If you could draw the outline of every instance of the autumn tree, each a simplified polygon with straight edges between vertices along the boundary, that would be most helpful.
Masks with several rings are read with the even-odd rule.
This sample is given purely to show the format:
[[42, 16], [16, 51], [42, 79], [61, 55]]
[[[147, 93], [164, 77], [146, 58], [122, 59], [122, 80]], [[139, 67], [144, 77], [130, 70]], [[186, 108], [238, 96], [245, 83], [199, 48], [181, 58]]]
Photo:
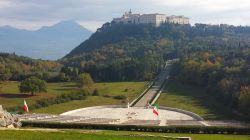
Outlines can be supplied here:
[[78, 78], [79, 87], [82, 88], [91, 88], [94, 84], [94, 82], [90, 74], [88, 73], [83, 73], [79, 75]]
[[239, 104], [240, 110], [246, 114], [250, 117], [250, 86], [244, 86], [242, 87], [241, 87], [240, 91], [239, 100]]

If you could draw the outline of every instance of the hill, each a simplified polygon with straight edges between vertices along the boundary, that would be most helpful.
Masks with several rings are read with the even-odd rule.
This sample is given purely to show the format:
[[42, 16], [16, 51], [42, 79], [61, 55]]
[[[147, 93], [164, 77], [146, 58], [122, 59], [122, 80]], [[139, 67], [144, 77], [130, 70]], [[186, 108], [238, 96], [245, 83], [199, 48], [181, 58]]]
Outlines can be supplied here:
[[91, 35], [91, 32], [74, 21], [63, 21], [51, 26], [43, 27], [40, 29], [35, 31], [31, 31], [19, 29], [14, 28], [10, 26], [6, 26], [0, 27], [0, 52], [16, 53], [16, 54], [30, 57], [35, 58], [50, 60], [54, 60], [58, 59], [62, 57], [76, 46], [86, 39]]
[[58, 75], [58, 73], [60, 70], [62, 66], [62, 65], [57, 62], [53, 61], [49, 61], [30, 59], [32, 58], [22, 56], [18, 56], [14, 54], [2, 53], [0, 53], [0, 83], [1, 81], [12, 80], [18, 80], [18, 81], [22, 80], [27, 77], [33, 75], [37, 76], [45, 80], [49, 80], [52, 76]]
[[232, 110], [237, 114], [249, 118], [250, 98], [250, 81], [249, 77], [250, 59], [250, 27], [223, 25], [209, 25], [205, 24], [185, 25], [163, 24], [159, 27], [155, 27], [150, 25], [120, 24], [111, 24], [107, 23], [95, 33], [87, 40], [81, 44], [60, 60], [64, 65], [63, 71], [68, 75], [74, 75], [74, 73], [70, 73], [68, 69], [73, 67], [74, 71], [91, 73], [95, 80], [105, 81], [148, 80], [152, 78], [162, 67], [165, 60], [178, 57], [180, 60], [179, 64], [174, 65], [170, 76], [174, 81], [203, 88], [205, 96], [210, 96], [218, 102], [222, 102], [222, 105], [226, 106]]
[[86, 71], [91, 73], [95, 80], [108, 80], [112, 81], [129, 80], [144, 80], [151, 79], [159, 70], [162, 67], [164, 60], [179, 56], [183, 53], [189, 53], [186, 51], [192, 51], [198, 47], [205, 48], [213, 46], [213, 47], [228, 46], [236, 46], [240, 37], [241, 39], [241, 45], [249, 44], [250, 28], [248, 27], [238, 27], [226, 25], [215, 25], [197, 24], [194, 26], [186, 25], [162, 24], [159, 28], [152, 25], [132, 24], [114, 24], [106, 23], [99, 29], [87, 40], [82, 43], [63, 58], [60, 60], [65, 66], [64, 71], [67, 72], [67, 67], [75, 67], [80, 72]]

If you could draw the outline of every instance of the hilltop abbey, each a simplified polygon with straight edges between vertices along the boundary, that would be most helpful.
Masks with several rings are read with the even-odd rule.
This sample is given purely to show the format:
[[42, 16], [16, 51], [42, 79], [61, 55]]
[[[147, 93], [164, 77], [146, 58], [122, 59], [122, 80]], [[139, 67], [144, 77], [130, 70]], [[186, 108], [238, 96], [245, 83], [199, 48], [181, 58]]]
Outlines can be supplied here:
[[189, 18], [187, 17], [181, 16], [177, 16], [171, 15], [173, 16], [168, 16], [164, 14], [157, 14], [159, 13], [151, 14], [144, 14], [136, 13], [138, 14], [133, 14], [131, 10], [129, 12], [125, 12], [125, 13], [122, 17], [118, 18], [115, 18], [111, 21], [114, 23], [131, 24], [155, 24], [153, 25], [158, 26], [162, 24], [162, 23], [166, 23], [183, 24], [189, 24]]

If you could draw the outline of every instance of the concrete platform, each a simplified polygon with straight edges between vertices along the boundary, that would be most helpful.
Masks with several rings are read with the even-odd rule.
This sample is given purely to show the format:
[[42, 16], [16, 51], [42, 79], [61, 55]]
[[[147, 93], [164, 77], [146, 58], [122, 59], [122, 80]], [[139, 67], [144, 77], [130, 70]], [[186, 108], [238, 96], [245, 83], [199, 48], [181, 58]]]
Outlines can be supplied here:
[[145, 122], [152, 120], [152, 122], [155, 121], [159, 121], [159, 125], [166, 125], [168, 120], [179, 120], [198, 121], [196, 118], [190, 115], [183, 113], [171, 110], [161, 109], [159, 109], [159, 117], [154, 114], [153, 115], [153, 110], [152, 108], [148, 109], [140, 107], [133, 107], [127, 108], [116, 106], [98, 106], [96, 107], [91, 107], [79, 109], [63, 113], [63, 114], [60, 115], [70, 116], [74, 116], [92, 118], [99, 118], [114, 119], [121, 120], [116, 123], [119, 124], [127, 124], [132, 121], [135, 122], [138, 120], [138, 122]]

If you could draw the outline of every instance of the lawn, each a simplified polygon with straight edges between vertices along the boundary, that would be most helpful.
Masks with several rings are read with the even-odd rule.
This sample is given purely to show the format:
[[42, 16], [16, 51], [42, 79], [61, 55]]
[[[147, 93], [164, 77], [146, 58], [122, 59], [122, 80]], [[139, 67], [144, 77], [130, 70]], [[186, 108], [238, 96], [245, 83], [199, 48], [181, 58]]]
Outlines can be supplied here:
[[[52, 129], [29, 130], [25, 129], [23, 130], [0, 130], [0, 136], [1, 140], [69, 140], [73, 139], [96, 140], [147, 140], [173, 140], [177, 137], [191, 137], [192, 140], [248, 140], [250, 139], [250, 135], [237, 135], [217, 134], [193, 134], [165, 133], [149, 132], [145, 132], [123, 131], [118, 131], [100, 130], [102, 131], [96, 130], [82, 130], [76, 129], [72, 130]], [[167, 136], [172, 138], [161, 138], [163, 136]], [[149, 136], [153, 136], [154, 137], [149, 137]]]
[[45, 93], [38, 93], [34, 96], [30, 96], [30, 94], [21, 94], [19, 91], [18, 87], [20, 83], [18, 82], [11, 81], [9, 82], [4, 82], [0, 94], [0, 101], [1, 105], [5, 108], [19, 107], [23, 105], [23, 100], [26, 99], [27, 103], [30, 105], [34, 104], [37, 100], [52, 98], [54, 98], [57, 96], [61, 94], [69, 94], [76, 89], [75, 84], [71, 82], [59, 83], [48, 83], [47, 86], [47, 92]]
[[[144, 82], [113, 82], [111, 83], [96, 83], [96, 87], [99, 91], [99, 96], [88, 96], [87, 99], [83, 100], [77, 100], [59, 104], [52, 105], [48, 107], [38, 109], [33, 111], [33, 112], [38, 113], [43, 113], [58, 114], [75, 109], [86, 107], [102, 105], [115, 105], [126, 104], [127, 102], [125, 98], [125, 100], [121, 100], [113, 99], [112, 96], [121, 95], [123, 95], [127, 97], [131, 100], [137, 96], [143, 91], [145, 84]], [[127, 89], [126, 91], [124, 90]]]
[[125, 104], [121, 102], [123, 101], [121, 100], [117, 100], [112, 98], [108, 98], [101, 96], [89, 96], [84, 100], [76, 100], [64, 103], [52, 105], [51, 106], [38, 109], [32, 111], [32, 113], [38, 113], [55, 114], [59, 114], [72, 110], [87, 107], [93, 106], [106, 105], [110, 105]]
[[[143, 91], [146, 82], [113, 82], [111, 83], [96, 83], [95, 86], [99, 92], [99, 96], [94, 97], [90, 96], [85, 100], [81, 100], [71, 101], [67, 103], [58, 104], [36, 110], [33, 112], [48, 113], [62, 113], [62, 112], [83, 107], [98, 105], [121, 104], [122, 104], [122, 100], [113, 99], [112, 96], [123, 95], [131, 100], [137, 96]], [[36, 101], [43, 99], [54, 98], [59, 95], [64, 94], [69, 94], [77, 89], [76, 84], [72, 82], [56, 83], [47, 83], [47, 93], [39, 93], [34, 96], [30, 96], [29, 94], [20, 94], [18, 88], [20, 82], [4, 82], [3, 87], [0, 93], [0, 103], [4, 108], [23, 107], [23, 101], [25, 98], [29, 106], [30, 105], [35, 104]], [[61, 108], [59, 110], [55, 108]], [[123, 104], [125, 102], [123, 99]]]
[[109, 83], [97, 83], [96, 86], [100, 93], [100, 95], [108, 95], [110, 96], [123, 95], [125, 96], [131, 101], [137, 97], [142, 92], [145, 87], [145, 82], [113, 82]]
[[113, 135], [111, 134], [120, 135], [148, 135], [163, 136], [180, 137], [191, 137], [192, 140], [248, 140], [250, 139], [250, 135], [236, 135], [218, 134], [192, 134], [174, 133], [167, 133], [149, 132], [142, 132], [124, 131], [110, 131], [106, 130], [108, 131], [101, 131], [96, 133], [107, 135]]
[[154, 138], [146, 136], [126, 136], [118, 135], [98, 134], [90, 134], [75, 132], [54, 132], [38, 131], [34, 131], [16, 130], [0, 130], [0, 136], [1, 140], [81, 140], [126, 140], [169, 140], [171, 139], [161, 138]]
[[207, 94], [205, 94], [204, 89], [198, 87], [187, 85], [182, 84], [174, 82], [171, 82], [167, 84], [167, 85], [164, 92], [161, 95], [158, 101], [159, 105], [164, 106], [178, 108], [190, 111], [195, 113], [199, 115], [205, 119], [226, 119], [224, 120], [233, 119], [238, 119], [232, 112], [231, 110], [224, 105], [217, 101], [212, 97]]

